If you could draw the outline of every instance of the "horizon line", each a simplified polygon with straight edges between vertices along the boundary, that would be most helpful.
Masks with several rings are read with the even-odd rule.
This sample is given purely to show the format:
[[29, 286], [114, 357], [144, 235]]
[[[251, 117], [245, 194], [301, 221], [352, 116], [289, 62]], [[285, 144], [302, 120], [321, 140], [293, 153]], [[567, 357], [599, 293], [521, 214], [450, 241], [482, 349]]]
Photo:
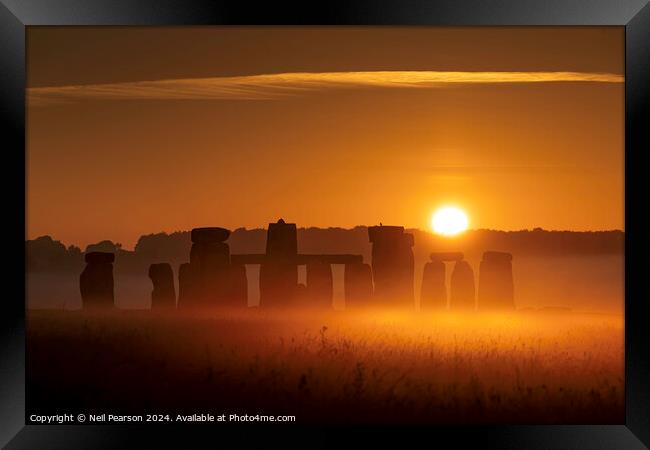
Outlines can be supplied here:
[[[531, 232], [570, 233], [608, 233], [619, 232], [624, 234], [625, 230], [620, 228], [610, 229], [584, 230], [572, 230], [546, 229], [538, 227], [530, 229], [507, 230], [487, 228], [483, 228], [469, 229], [455, 236], [447, 236], [439, 235], [433, 231], [419, 228], [404, 227], [404, 231], [417, 231], [433, 235], [442, 239], [446, 239], [451, 240], [461, 238], [465, 234], [475, 232], [519, 233], [524, 232]], [[357, 225], [349, 228], [333, 226], [323, 227], [316, 226], [300, 227], [296, 230], [321, 229], [319, 230], [338, 229], [348, 231], [352, 231], [357, 228], [366, 228], [379, 225]], [[190, 233], [192, 228], [187, 230], [161, 231], [141, 234], [133, 246], [133, 251], [140, 237], [161, 234], [171, 235], [177, 233]], [[229, 229], [231, 233], [241, 230], [246, 231], [267, 231], [268, 227], [264, 228], [260, 227], [253, 228], [237, 227], [238, 228]], [[31, 241], [48, 236], [53, 242], [64, 242], [56, 239], [52, 234], [43, 234], [30, 239], [26, 237], [25, 242]], [[104, 241], [108, 241], [114, 244], [122, 243], [109, 239], [101, 239], [86, 245], [87, 246], [97, 244]], [[82, 247], [73, 243], [65, 246], [67, 247], [74, 246], [80, 248]], [[123, 250], [128, 251], [125, 247], [121, 247]], [[383, 225], [386, 226], [395, 226], [393, 225]]]

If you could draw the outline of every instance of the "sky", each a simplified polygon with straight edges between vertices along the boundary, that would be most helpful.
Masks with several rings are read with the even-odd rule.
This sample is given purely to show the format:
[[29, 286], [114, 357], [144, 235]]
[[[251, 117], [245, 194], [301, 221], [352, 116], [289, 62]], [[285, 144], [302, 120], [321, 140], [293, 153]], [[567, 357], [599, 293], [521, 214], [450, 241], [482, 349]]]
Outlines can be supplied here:
[[27, 238], [48, 234], [65, 243], [83, 246], [107, 238], [131, 249], [141, 234], [209, 226], [260, 228], [281, 217], [300, 226], [347, 227], [385, 223], [429, 230], [431, 214], [442, 205], [456, 205], [467, 211], [472, 229], [624, 230], [624, 29], [618, 27], [144, 27], [29, 27], [27, 38]]

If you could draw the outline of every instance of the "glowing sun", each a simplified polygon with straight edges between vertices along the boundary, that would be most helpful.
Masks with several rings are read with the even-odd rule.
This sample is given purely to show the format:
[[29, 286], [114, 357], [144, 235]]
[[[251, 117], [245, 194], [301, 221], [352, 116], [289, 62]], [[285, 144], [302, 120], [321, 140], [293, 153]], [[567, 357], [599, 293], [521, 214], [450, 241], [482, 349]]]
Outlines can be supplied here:
[[469, 223], [468, 218], [464, 211], [456, 207], [443, 207], [434, 212], [432, 216], [431, 223], [432, 228], [435, 233], [447, 236], [451, 236], [459, 234], [467, 229]]

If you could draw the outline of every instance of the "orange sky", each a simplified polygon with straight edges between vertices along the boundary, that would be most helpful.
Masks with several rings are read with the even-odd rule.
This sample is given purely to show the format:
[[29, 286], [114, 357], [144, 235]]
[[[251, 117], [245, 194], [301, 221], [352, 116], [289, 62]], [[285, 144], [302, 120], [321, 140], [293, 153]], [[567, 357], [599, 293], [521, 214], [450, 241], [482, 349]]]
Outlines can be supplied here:
[[519, 229], [534, 228], [584, 230], [623, 229], [624, 136], [623, 27], [526, 28], [260, 27], [90, 28], [57, 27], [28, 29], [28, 82], [30, 86], [27, 123], [27, 238], [49, 234], [67, 244], [83, 245], [107, 238], [131, 247], [140, 234], [210, 225], [255, 228], [281, 217], [304, 226], [350, 226], [383, 223], [428, 229], [431, 212], [441, 204], [454, 203], [468, 211], [471, 228]]

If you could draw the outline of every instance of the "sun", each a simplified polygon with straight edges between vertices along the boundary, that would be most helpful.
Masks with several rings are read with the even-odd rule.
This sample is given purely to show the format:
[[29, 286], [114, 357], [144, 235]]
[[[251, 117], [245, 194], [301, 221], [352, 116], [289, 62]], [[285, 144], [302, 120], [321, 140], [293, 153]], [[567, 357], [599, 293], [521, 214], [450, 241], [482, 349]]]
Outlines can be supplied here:
[[435, 211], [431, 219], [431, 224], [432, 228], [435, 233], [447, 236], [453, 236], [463, 232], [468, 228], [469, 221], [465, 212], [459, 208], [451, 206], [443, 207]]

